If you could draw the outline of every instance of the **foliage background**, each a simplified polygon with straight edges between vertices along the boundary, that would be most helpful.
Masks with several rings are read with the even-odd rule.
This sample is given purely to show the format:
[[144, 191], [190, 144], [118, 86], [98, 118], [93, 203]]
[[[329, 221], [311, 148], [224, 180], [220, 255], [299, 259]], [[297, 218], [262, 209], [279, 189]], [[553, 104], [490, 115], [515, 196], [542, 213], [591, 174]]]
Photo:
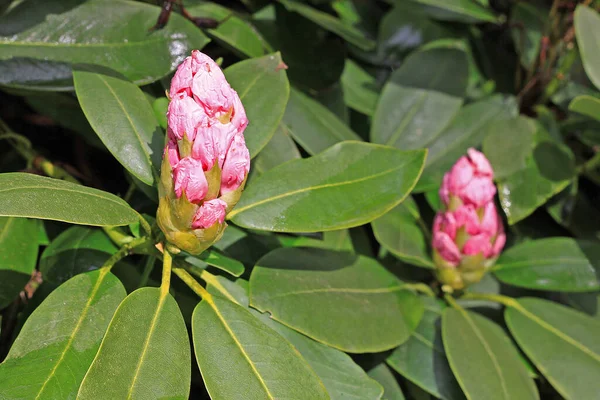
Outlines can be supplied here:
[[[599, 261], [600, 25], [599, 1], [417, 0], [375, 1], [347, 0], [183, 2], [190, 15], [219, 21], [219, 25], [198, 27], [175, 11], [163, 28], [152, 30], [162, 10], [151, 1], [1, 0], [0, 5], [0, 267], [0, 399], [89, 398], [232, 398], [485, 399], [595, 399], [600, 391]], [[251, 122], [245, 136], [253, 159], [250, 179], [222, 240], [201, 257], [176, 257], [173, 271], [189, 282], [161, 280], [160, 255], [153, 246], [160, 233], [148, 231], [156, 211], [155, 173], [161, 158], [168, 100], [164, 95], [174, 69], [192, 49], [200, 49], [221, 62], [230, 83], [240, 94]], [[507, 248], [490, 274], [465, 292], [444, 299], [432, 273], [428, 228], [439, 205], [437, 193], [443, 173], [471, 146], [481, 148], [493, 165], [508, 236]], [[194, 291], [204, 293], [184, 270], [205, 282], [209, 293], [200, 303]]]

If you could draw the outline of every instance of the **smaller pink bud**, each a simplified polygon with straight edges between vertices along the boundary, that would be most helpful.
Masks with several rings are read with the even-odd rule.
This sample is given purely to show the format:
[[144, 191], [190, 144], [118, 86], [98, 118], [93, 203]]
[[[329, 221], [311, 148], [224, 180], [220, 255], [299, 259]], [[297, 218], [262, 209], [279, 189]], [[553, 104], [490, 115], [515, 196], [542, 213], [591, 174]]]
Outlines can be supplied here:
[[223, 164], [221, 179], [221, 193], [227, 193], [236, 190], [242, 183], [245, 179], [248, 173], [250, 165], [250, 155], [245, 143], [244, 135], [238, 132], [235, 136], [230, 146]]
[[208, 190], [208, 183], [203, 171], [201, 162], [191, 157], [185, 157], [177, 164], [173, 170], [174, 189], [177, 198], [180, 198], [185, 191], [187, 199], [192, 203], [196, 203], [203, 200]]
[[192, 224], [192, 228], [197, 229], [206, 229], [212, 227], [216, 222], [223, 224], [226, 214], [227, 203], [219, 199], [212, 199], [214, 200], [205, 201], [198, 209], [194, 217], [194, 220]]
[[179, 162], [180, 161], [179, 152], [177, 144], [173, 141], [170, 140], [165, 148], [165, 154], [164, 156], [168, 158], [169, 163], [172, 169], [174, 169]]
[[490, 257], [492, 248], [491, 244], [491, 240], [489, 236], [482, 233], [471, 237], [466, 241], [461, 252], [465, 255], [476, 255], [481, 254], [485, 257]]
[[435, 232], [434, 235], [432, 244], [434, 249], [437, 250], [441, 257], [446, 261], [454, 266], [456, 266], [460, 263], [461, 259], [461, 254], [457, 246], [449, 235], [444, 232]]
[[196, 134], [196, 127], [202, 123], [206, 117], [200, 106], [190, 97], [185, 92], [181, 92], [173, 97], [168, 106], [167, 119], [169, 128], [170, 128], [169, 132], [173, 134], [172, 139], [181, 140], [186, 136], [189, 141], [194, 141]]

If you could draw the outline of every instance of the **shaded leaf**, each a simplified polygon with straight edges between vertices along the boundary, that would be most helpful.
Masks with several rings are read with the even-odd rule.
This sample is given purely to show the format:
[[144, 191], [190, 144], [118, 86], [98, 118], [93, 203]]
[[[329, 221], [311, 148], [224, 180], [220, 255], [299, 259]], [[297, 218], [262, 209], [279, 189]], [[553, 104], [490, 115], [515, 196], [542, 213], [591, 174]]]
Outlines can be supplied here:
[[371, 369], [368, 373], [370, 377], [374, 379], [381, 384], [384, 388], [384, 394], [381, 400], [404, 400], [405, 398], [400, 387], [397, 382], [393, 374], [385, 364], [386, 363], [382, 363]]
[[585, 70], [589, 78], [596, 87], [600, 90], [600, 16], [596, 11], [585, 5], [581, 4], [577, 6], [574, 15], [574, 23], [576, 36], [579, 49]]
[[519, 55], [522, 65], [529, 70], [533, 68], [538, 56], [540, 49], [542, 36], [545, 28], [547, 11], [532, 3], [520, 2], [514, 5], [512, 9], [510, 21], [512, 26], [511, 30], [512, 38]]
[[259, 175], [285, 162], [295, 159], [302, 158], [296, 145], [289, 135], [289, 130], [284, 123], [280, 123], [269, 143], [265, 146], [261, 152], [253, 161], [251, 172]]
[[582, 95], [573, 99], [569, 105], [569, 110], [582, 114], [600, 121], [600, 99], [587, 95]]
[[204, 264], [202, 267], [209, 265], [219, 269], [232, 275], [238, 277], [244, 273], [244, 265], [239, 261], [223, 254], [213, 249], [209, 249], [197, 256], [190, 256], [186, 257], [186, 261], [198, 266], [198, 262]]
[[379, 94], [376, 79], [364, 70], [355, 62], [347, 58], [341, 80], [343, 91], [344, 101], [350, 107], [366, 115], [372, 116], [374, 114]]
[[431, 16], [437, 19], [467, 23], [488, 22], [498, 22], [498, 17], [488, 8], [478, 4], [470, 0], [410, 0], [416, 3], [426, 6], [425, 11]]

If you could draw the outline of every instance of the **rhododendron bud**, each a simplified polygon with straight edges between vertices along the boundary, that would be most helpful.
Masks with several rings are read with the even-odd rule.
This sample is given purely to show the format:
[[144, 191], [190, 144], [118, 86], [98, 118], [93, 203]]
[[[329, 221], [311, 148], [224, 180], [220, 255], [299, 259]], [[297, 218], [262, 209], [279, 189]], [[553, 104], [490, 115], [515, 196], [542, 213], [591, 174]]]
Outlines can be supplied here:
[[471, 148], [465, 156], [461, 157], [444, 177], [439, 193], [444, 209], [437, 214], [434, 221], [432, 242], [433, 258], [437, 268], [436, 273], [442, 283], [453, 289], [461, 289], [470, 284], [478, 282], [493, 264], [504, 246], [506, 239], [502, 222], [498, 214], [494, 200], [496, 189], [493, 182], [493, 170], [487, 158], [480, 152]]
[[225, 216], [236, 204], [244, 187], [250, 166], [250, 157], [243, 134], [248, 122], [244, 108], [237, 93], [231, 88], [219, 66], [208, 56], [196, 50], [178, 68], [171, 82], [170, 101], [167, 114], [168, 128], [168, 140], [164, 151], [159, 188], [159, 203], [157, 221], [167, 240], [175, 246], [192, 254], [199, 254], [220, 238], [226, 226]]

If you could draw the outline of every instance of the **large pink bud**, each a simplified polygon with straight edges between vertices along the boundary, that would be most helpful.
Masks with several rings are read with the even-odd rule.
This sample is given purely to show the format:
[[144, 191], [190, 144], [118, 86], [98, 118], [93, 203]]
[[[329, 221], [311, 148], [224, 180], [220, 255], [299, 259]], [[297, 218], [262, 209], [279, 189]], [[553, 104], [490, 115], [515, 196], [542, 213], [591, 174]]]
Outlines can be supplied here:
[[168, 125], [168, 140], [164, 152], [159, 189], [160, 198], [157, 221], [168, 241], [177, 247], [193, 254], [199, 254], [220, 238], [226, 225], [225, 216], [236, 204], [244, 187], [250, 166], [250, 157], [243, 134], [248, 122], [244, 108], [236, 91], [231, 88], [219, 66], [209, 57], [195, 49], [178, 68], [172, 80], [169, 94], [170, 98], [167, 115]]
[[461, 157], [444, 177], [439, 193], [445, 209], [437, 214], [434, 221], [432, 243], [434, 261], [436, 265], [438, 277], [442, 283], [454, 289], [461, 289], [468, 285], [479, 281], [495, 261], [503, 248], [506, 240], [502, 221], [499, 216], [494, 201], [496, 190], [493, 180], [493, 170], [487, 158], [480, 151], [470, 148], [466, 156]]

